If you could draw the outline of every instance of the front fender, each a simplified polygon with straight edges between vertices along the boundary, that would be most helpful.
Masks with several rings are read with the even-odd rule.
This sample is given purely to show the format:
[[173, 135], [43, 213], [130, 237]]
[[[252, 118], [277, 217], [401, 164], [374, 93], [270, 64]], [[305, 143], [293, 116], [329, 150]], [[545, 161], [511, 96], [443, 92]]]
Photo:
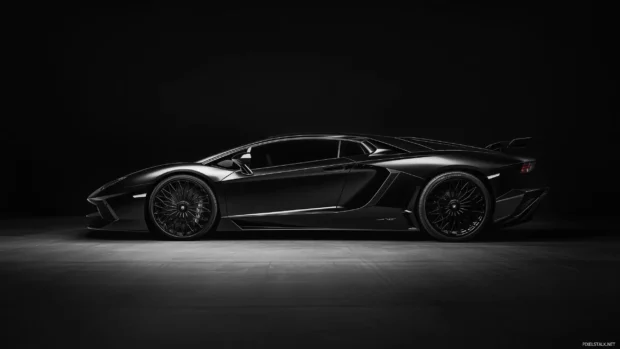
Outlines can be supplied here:
[[206, 179], [210, 182], [215, 183], [219, 182], [235, 171], [233, 171], [195, 163], [178, 163], [159, 166], [136, 172], [128, 176], [125, 180], [127, 186], [141, 185], [147, 183], [152, 184], [157, 182], [164, 177], [178, 173], [182, 173], [193, 174], [199, 177]]
[[132, 173], [126, 176], [116, 183], [102, 187], [89, 196], [89, 198], [103, 198], [113, 196], [120, 194], [144, 193], [149, 191], [155, 183], [166, 177], [176, 174], [193, 174], [211, 183], [215, 183], [219, 182], [235, 171], [233, 171], [194, 163], [175, 163], [156, 166]]
[[[86, 200], [97, 207], [98, 213], [88, 215], [88, 227], [92, 229], [121, 230], [148, 230], [144, 213], [147, 197], [157, 183], [164, 178], [177, 174], [192, 174], [212, 184], [219, 182], [233, 172], [232, 171], [194, 163], [177, 163], [158, 166], [138, 171], [106, 184], [91, 194]], [[218, 194], [218, 190], [212, 188], [221, 203], [220, 207], [224, 215], [226, 206], [224, 202], [224, 197]]]

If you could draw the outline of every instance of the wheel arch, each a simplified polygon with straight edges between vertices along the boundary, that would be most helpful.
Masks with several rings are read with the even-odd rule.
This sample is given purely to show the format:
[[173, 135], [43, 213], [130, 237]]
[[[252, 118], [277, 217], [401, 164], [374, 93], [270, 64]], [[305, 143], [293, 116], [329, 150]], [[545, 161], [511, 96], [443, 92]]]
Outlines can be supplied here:
[[[218, 218], [226, 215], [226, 210], [225, 197], [220, 193], [219, 189], [214, 180], [205, 174], [200, 172], [189, 169], [180, 169], [167, 172], [157, 177], [149, 187], [148, 192], [148, 196], [150, 196], [155, 186], [164, 180], [171, 177], [178, 175], [190, 175], [205, 181], [215, 195], [218, 201]], [[148, 209], [148, 205], [145, 205], [145, 210]]]
[[[495, 208], [495, 194], [492, 186], [488, 178], [478, 169], [476, 167], [464, 165], [452, 165], [439, 168], [429, 174], [420, 187], [414, 202], [414, 208], [417, 208], [423, 190], [424, 190], [431, 180], [440, 175], [445, 173], [452, 172], [462, 172], [467, 173], [474, 176], [480, 180], [488, 191], [492, 199], [491, 202], [491, 216], [494, 212]], [[419, 221], [420, 218], [418, 214], [417, 209], [413, 210], [415, 217]]]
[[216, 188], [215, 181], [208, 176], [203, 173], [189, 169], [180, 169], [164, 173], [156, 178], [151, 185], [148, 191], [152, 191], [155, 186], [162, 181], [173, 176], [180, 175], [188, 175], [193, 176], [205, 181], [210, 187], [219, 199], [219, 194]]
[[424, 180], [423, 187], [424, 187], [434, 178], [444, 173], [451, 172], [464, 172], [472, 175], [479, 179], [485, 186], [485, 187], [490, 193], [492, 198], [495, 198], [494, 190], [489, 180], [485, 174], [479, 169], [473, 166], [461, 165], [452, 165], [450, 166], [445, 166], [437, 169], [429, 174], [429, 176]]
[[167, 179], [179, 175], [185, 175], [192, 176], [205, 181], [205, 182], [213, 192], [217, 201], [217, 211], [212, 226], [216, 231], [222, 216], [226, 214], [221, 211], [226, 209], [224, 198], [220, 196], [216, 188], [215, 181], [203, 173], [189, 169], [178, 169], [180, 170], [175, 170], [162, 174], [155, 179], [148, 188], [147, 195], [144, 206], [144, 218], [148, 226], [150, 221], [148, 216], [149, 214], [149, 205], [150, 197], [153, 191], [158, 184]]

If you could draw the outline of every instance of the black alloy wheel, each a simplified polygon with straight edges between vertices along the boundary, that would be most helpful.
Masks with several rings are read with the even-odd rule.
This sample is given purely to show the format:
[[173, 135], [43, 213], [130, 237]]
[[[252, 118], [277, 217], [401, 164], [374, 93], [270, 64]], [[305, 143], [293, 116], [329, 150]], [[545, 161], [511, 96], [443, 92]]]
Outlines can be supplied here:
[[149, 195], [148, 204], [147, 221], [151, 230], [159, 233], [165, 237], [177, 240], [188, 240], [200, 238], [213, 228], [217, 216], [218, 210], [216, 198], [213, 192], [205, 182], [195, 177], [188, 175], [178, 175], [167, 178], [158, 184]]
[[418, 213], [424, 230], [436, 239], [444, 241], [464, 241], [471, 240], [482, 231], [491, 218], [492, 205], [490, 193], [480, 179], [468, 173], [462, 172], [448, 172], [440, 175], [432, 179], [423, 191], [419, 200]]

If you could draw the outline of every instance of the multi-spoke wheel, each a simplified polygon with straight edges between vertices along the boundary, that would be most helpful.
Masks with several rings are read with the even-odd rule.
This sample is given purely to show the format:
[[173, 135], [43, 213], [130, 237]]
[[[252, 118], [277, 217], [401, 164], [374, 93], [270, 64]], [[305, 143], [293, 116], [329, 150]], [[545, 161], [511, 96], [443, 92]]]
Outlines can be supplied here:
[[437, 239], [445, 241], [462, 241], [469, 240], [482, 231], [491, 216], [491, 199], [488, 191], [480, 179], [468, 173], [462, 172], [450, 172], [438, 176], [430, 181], [421, 194], [418, 206], [418, 214], [424, 230]]
[[149, 195], [147, 213], [147, 220], [151, 229], [169, 238], [180, 240], [196, 239], [207, 233], [214, 225], [218, 207], [214, 193], [205, 182], [195, 177], [187, 175], [177, 175], [164, 180], [157, 185]]

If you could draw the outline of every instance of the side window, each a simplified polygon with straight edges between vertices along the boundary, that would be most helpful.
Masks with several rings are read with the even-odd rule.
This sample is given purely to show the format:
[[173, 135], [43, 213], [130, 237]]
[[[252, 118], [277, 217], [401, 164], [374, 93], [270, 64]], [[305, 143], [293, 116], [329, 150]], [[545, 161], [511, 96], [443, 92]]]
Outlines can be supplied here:
[[340, 157], [349, 157], [353, 156], [362, 155], [366, 153], [365, 149], [363, 147], [360, 143], [348, 141], [341, 141], [340, 150]]
[[252, 158], [250, 167], [254, 169], [259, 168], [285, 165], [336, 158], [338, 154], [338, 140], [307, 139], [300, 140], [292, 140], [276, 142], [264, 145], [253, 147], [251, 151]]

